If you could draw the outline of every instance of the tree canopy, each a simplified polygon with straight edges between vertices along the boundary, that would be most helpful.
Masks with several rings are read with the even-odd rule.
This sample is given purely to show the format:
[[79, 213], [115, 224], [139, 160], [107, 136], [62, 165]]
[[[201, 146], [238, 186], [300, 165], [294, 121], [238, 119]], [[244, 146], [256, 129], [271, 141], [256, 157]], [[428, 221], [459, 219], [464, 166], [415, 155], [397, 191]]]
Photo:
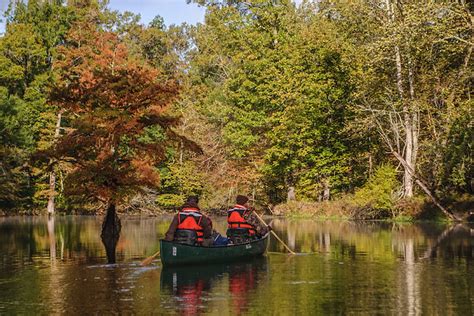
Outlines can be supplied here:
[[303, 1], [299, 6], [289, 0], [189, 0], [206, 8], [205, 21], [196, 25], [166, 25], [159, 14], [146, 26], [134, 13], [111, 11], [103, 1], [31, 1], [12, 1], [5, 15], [6, 32], [0, 39], [0, 189], [0, 206], [4, 209], [41, 208], [56, 195], [62, 210], [72, 209], [82, 201], [103, 200], [130, 204], [138, 198], [148, 206], [170, 208], [179, 206], [187, 194], [200, 194], [204, 208], [224, 208], [237, 193], [248, 194], [266, 203], [275, 204], [291, 199], [308, 202], [339, 199], [354, 195], [358, 204], [372, 192], [383, 192], [383, 201], [371, 201], [372, 205], [395, 206], [398, 201], [427, 193], [431, 198], [473, 196], [472, 74], [473, 24], [471, 3], [447, 0], [434, 2], [386, 0], [346, 2], [334, 1]]

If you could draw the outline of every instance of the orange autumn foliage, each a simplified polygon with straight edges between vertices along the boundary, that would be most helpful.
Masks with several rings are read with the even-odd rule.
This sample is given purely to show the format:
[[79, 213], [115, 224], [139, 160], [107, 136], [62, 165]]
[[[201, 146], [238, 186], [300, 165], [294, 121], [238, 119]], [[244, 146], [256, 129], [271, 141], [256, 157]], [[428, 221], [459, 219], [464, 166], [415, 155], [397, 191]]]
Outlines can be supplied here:
[[[171, 128], [177, 124], [178, 119], [165, 113], [166, 109], [178, 97], [178, 87], [175, 82], [162, 79], [160, 72], [130, 54], [126, 47], [114, 33], [99, 30], [93, 23], [84, 23], [72, 28], [65, 46], [59, 48], [59, 58], [54, 64], [57, 77], [50, 93], [50, 101], [64, 111], [69, 123], [68, 132], [59, 140], [51, 154], [58, 159], [66, 160], [72, 163], [73, 168], [66, 178], [65, 194], [89, 200], [100, 200], [115, 204], [120, 202], [123, 198], [145, 186], [158, 186], [160, 176], [154, 166], [164, 159], [167, 146], [178, 140], [183, 141], [189, 146], [196, 147], [192, 143], [173, 132]], [[150, 130], [154, 130], [161, 137], [142, 139]]]

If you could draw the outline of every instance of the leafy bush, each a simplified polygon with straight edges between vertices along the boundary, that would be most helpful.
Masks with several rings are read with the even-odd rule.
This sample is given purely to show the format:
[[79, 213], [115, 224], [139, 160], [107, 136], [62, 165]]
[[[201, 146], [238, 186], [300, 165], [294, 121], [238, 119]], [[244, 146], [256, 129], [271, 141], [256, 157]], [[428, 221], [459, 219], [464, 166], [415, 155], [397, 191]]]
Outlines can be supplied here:
[[364, 209], [366, 213], [371, 211], [370, 217], [374, 218], [383, 216], [394, 208], [395, 202], [394, 193], [399, 184], [396, 177], [396, 171], [391, 165], [381, 165], [363, 186], [354, 193], [353, 202], [357, 207]]
[[[202, 196], [204, 192], [203, 182], [204, 184], [204, 175], [192, 161], [189, 161], [181, 163], [174, 162], [169, 164], [160, 170], [161, 182], [159, 190], [159, 195], [171, 195], [183, 197], [190, 195], [195, 195]], [[179, 205], [185, 200], [183, 199]]]
[[175, 194], [160, 194], [156, 199], [156, 203], [161, 207], [167, 209], [171, 209], [179, 207], [184, 203], [185, 198], [183, 195]]

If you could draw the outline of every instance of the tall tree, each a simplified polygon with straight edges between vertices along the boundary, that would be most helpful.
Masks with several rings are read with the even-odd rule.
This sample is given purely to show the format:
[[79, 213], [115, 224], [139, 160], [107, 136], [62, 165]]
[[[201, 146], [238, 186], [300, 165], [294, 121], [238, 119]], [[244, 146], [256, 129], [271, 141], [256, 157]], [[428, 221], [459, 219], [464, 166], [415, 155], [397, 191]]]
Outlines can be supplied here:
[[382, 1], [342, 4], [329, 1], [323, 3], [323, 13], [340, 26], [341, 33], [358, 49], [351, 57], [356, 70], [354, 78], [357, 82], [357, 102], [361, 115], [365, 122], [368, 114], [372, 122], [366, 126], [375, 128], [393, 156], [401, 165], [404, 171], [401, 197], [409, 198], [413, 196], [413, 186], [415, 182], [429, 195], [433, 197], [434, 180], [430, 183], [422, 178], [433, 179], [432, 174], [436, 167], [443, 164], [442, 159], [432, 159], [434, 147], [440, 156], [444, 151], [435, 144], [445, 146], [453, 122], [457, 120], [459, 115], [466, 115], [468, 111], [472, 79], [469, 73], [473, 44], [472, 16], [467, 6], [453, 1], [444, 1], [427, 3], [419, 1], [406, 2], [386, 0]]
[[[86, 201], [101, 201], [107, 205], [107, 214], [104, 222], [103, 233], [104, 242], [115, 246], [120, 230], [115, 207], [145, 186], [158, 186], [159, 176], [155, 165], [165, 158], [166, 144], [178, 140], [191, 144], [180, 137], [170, 128], [177, 124], [177, 118], [166, 115], [165, 110], [176, 97], [179, 89], [173, 80], [163, 80], [159, 72], [137, 57], [130, 54], [116, 34], [100, 30], [92, 23], [82, 23], [73, 28], [68, 37], [67, 44], [59, 49], [59, 57], [55, 63], [57, 77], [51, 91], [50, 100], [65, 112], [70, 123], [69, 131], [58, 140], [52, 153], [55, 158], [68, 161], [74, 166], [66, 178], [66, 195]], [[109, 256], [110, 262], [115, 259]]]
[[[48, 173], [55, 174], [46, 166], [32, 166], [29, 161], [30, 154], [39, 149], [43, 149], [50, 145], [54, 137], [56, 120], [56, 109], [46, 102], [46, 92], [51, 76], [52, 64], [55, 57], [55, 48], [63, 42], [64, 36], [76, 16], [70, 7], [64, 6], [64, 1], [41, 1], [31, 0], [26, 2], [20, 1], [11, 1], [5, 14], [6, 26], [6, 33], [0, 40], [0, 83], [5, 89], [5, 97], [1, 100], [4, 113], [2, 120], [17, 122], [18, 131], [15, 139], [4, 143], [14, 147], [7, 151], [3, 151], [2, 158], [9, 162], [5, 175], [21, 174], [24, 179], [15, 185], [18, 192], [24, 192], [19, 195], [21, 202], [18, 206], [26, 206], [22, 203], [27, 203], [29, 208], [39, 205], [44, 205], [44, 195], [54, 196], [44, 183]], [[11, 182], [11, 177], [0, 177], [0, 182]], [[15, 153], [15, 157], [8, 158], [9, 153]]]
[[227, 162], [233, 165], [232, 179], [245, 185], [240, 190], [252, 191], [252, 187], [259, 188], [259, 193], [271, 198], [273, 202], [283, 201], [290, 189], [295, 187], [299, 198], [308, 199], [329, 198], [330, 194], [347, 190], [351, 184], [348, 152], [347, 148], [349, 139], [343, 130], [348, 115], [347, 108], [350, 91], [350, 82], [340, 56], [342, 48], [330, 43], [330, 39], [338, 35], [330, 23], [314, 20], [315, 14], [312, 10], [299, 11], [291, 1], [205, 1], [199, 3], [207, 5], [206, 24], [198, 27], [196, 34], [196, 46], [198, 51], [193, 55], [191, 74], [197, 73], [199, 79], [207, 94], [203, 102], [198, 100], [200, 111], [210, 118], [209, 122], [220, 132]]

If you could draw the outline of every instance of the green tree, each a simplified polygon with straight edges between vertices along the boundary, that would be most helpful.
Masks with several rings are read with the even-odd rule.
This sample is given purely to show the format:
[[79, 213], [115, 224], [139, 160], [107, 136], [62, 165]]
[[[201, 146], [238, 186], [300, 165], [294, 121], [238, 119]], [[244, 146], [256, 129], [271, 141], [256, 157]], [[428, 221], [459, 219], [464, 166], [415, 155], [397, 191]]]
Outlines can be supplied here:
[[444, 1], [428, 4], [417, 1], [407, 2], [387, 1], [347, 3], [323, 2], [322, 11], [339, 29], [354, 47], [352, 55], [348, 56], [354, 66], [353, 79], [356, 84], [357, 95], [356, 104], [362, 122], [369, 128], [375, 129], [391, 153], [402, 165], [404, 172], [401, 197], [412, 197], [415, 181], [428, 195], [433, 196], [433, 189], [441, 189], [440, 184], [444, 162], [443, 153], [447, 153], [446, 148], [452, 148], [448, 143], [451, 132], [459, 118], [466, 115], [472, 105], [469, 96], [471, 89], [470, 76], [473, 35], [471, 12], [467, 5], [452, 1]]
[[[7, 126], [15, 121], [15, 135], [13, 139], [6, 140], [14, 134], [6, 133], [2, 144], [9, 144], [10, 150], [2, 152], [3, 160], [9, 162], [4, 174], [13, 174], [20, 169], [23, 180], [15, 184], [16, 190], [23, 193], [18, 195], [19, 200], [16, 206], [21, 206], [27, 203], [31, 208], [34, 203], [44, 203], [44, 194], [48, 194], [48, 186], [45, 181], [48, 174], [47, 166], [36, 168], [29, 163], [29, 158], [34, 151], [45, 148], [50, 145], [55, 133], [56, 115], [56, 109], [46, 102], [47, 87], [51, 79], [51, 66], [55, 56], [55, 47], [63, 42], [65, 33], [74, 17], [72, 10], [61, 1], [46, 2], [33, 0], [27, 2], [15, 1], [10, 3], [9, 7], [5, 14], [6, 26], [6, 33], [0, 40], [0, 85], [6, 90], [2, 91], [2, 120]], [[14, 182], [9, 176], [0, 177], [0, 182], [11, 187]], [[8, 157], [12, 153], [16, 157]]]
[[[342, 49], [329, 40], [338, 37], [335, 28], [329, 23], [315, 19], [315, 14], [309, 10], [297, 10], [291, 1], [208, 1], [200, 3], [207, 5], [206, 24], [198, 27], [195, 37], [198, 53], [192, 55], [191, 70], [200, 80], [192, 83], [205, 86], [207, 96], [199, 105], [200, 110], [221, 133], [227, 155], [226, 160], [232, 162], [243, 171], [237, 177], [244, 183], [251, 179], [264, 185], [263, 193], [275, 202], [284, 201], [288, 188], [296, 185], [297, 193], [303, 199], [316, 199], [320, 196], [328, 198], [330, 189], [334, 193], [346, 191], [359, 176], [349, 177], [351, 159], [347, 147], [350, 140], [343, 130], [349, 116], [348, 107], [351, 86], [347, 71], [340, 57]], [[251, 191], [251, 184], [244, 190]]]

